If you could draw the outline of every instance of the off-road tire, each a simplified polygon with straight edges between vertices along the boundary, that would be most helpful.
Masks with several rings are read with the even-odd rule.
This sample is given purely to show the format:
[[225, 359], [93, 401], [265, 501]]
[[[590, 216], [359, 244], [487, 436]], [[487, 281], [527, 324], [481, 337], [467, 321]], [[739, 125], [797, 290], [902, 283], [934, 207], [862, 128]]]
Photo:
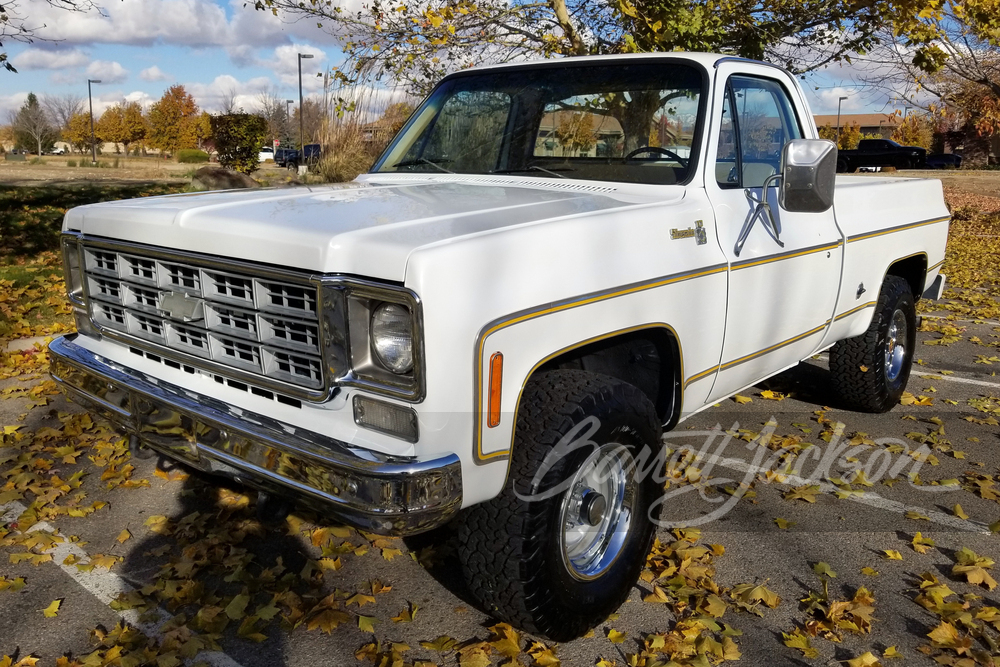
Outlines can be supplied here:
[[661, 429], [654, 407], [646, 395], [632, 385], [610, 377], [576, 370], [555, 370], [531, 379], [526, 387], [518, 412], [508, 477], [500, 496], [472, 507], [460, 516], [458, 530], [459, 556], [467, 586], [488, 613], [523, 630], [561, 642], [578, 637], [603, 621], [627, 599], [649, 552], [655, 531], [648, 512], [660, 489], [650, 474], [637, 483], [632, 520], [618, 556], [596, 578], [585, 582], [575, 578], [562, 560], [560, 507], [567, 490], [549, 499], [527, 501], [518, 497], [515, 488], [524, 496], [570, 478], [579, 469], [591, 448], [586, 447], [558, 460], [536, 486], [532, 481], [548, 453], [575, 426], [589, 417], [597, 417], [601, 426], [590, 439], [597, 444], [614, 442], [625, 446], [637, 457], [643, 447], [659, 448]]
[[[882, 285], [872, 320], [866, 332], [858, 336], [837, 342], [830, 352], [830, 368], [834, 388], [842, 399], [852, 408], [859, 411], [873, 413], [883, 413], [892, 409], [898, 402], [906, 386], [910, 373], [915, 342], [916, 322], [914, 298], [907, 281], [897, 276], [888, 275]], [[901, 310], [906, 319], [905, 353], [901, 368], [895, 379], [890, 379], [886, 372], [886, 348], [889, 344], [888, 332], [893, 316], [897, 310]]]

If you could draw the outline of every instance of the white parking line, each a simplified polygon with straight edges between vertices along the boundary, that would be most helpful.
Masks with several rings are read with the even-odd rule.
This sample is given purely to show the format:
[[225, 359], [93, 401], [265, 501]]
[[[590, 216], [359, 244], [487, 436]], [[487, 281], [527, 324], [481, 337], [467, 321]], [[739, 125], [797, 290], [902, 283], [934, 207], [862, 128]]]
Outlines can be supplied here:
[[[79, 563], [86, 564], [90, 559], [89, 555], [77, 545], [67, 541], [63, 541], [41, 551], [51, 554], [54, 562], [75, 581], [104, 604], [108, 605], [120, 595], [135, 590], [126, 580], [109, 570], [99, 572], [97, 568], [89, 571], [81, 571], [75, 564], [69, 566], [64, 562], [68, 556], [74, 555]], [[164, 614], [157, 622], [140, 622], [138, 609], [113, 611], [124, 620], [152, 638], [162, 638], [160, 628], [171, 616]], [[214, 667], [242, 667], [242, 665], [223, 652], [200, 652], [195, 659], [208, 663]], [[25, 510], [25, 506], [18, 502], [0, 505], [0, 523], [8, 523], [16, 520]], [[30, 527], [29, 532], [40, 531], [55, 533], [55, 528], [46, 522], [39, 522]]]
[[991, 387], [1000, 389], [1000, 383], [990, 382], [983, 381], [952, 376], [948, 376], [933, 374], [921, 374], [918, 376], [922, 379], [930, 379], [947, 381], [974, 385]]
[[[966, 520], [938, 511], [910, 505], [887, 499], [873, 492], [866, 491], [859, 494], [851, 494], [847, 499], [861, 504], [903, 515], [912, 510], [926, 516], [932, 522], [954, 529], [963, 531], [990, 534], [988, 525], [974, 521]], [[702, 460], [709, 463], [744, 473], [751, 472], [762, 475], [770, 470], [733, 458], [721, 458], [709, 456]], [[771, 482], [783, 486], [818, 485], [823, 493], [831, 494], [840, 489], [831, 483], [803, 478], [797, 475], [781, 473], [787, 482]]]

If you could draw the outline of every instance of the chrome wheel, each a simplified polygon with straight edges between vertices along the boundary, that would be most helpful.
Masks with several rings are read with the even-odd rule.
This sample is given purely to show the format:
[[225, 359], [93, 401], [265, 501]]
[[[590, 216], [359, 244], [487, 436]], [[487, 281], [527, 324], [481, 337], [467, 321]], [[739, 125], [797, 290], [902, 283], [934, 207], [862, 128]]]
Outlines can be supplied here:
[[900, 309], [896, 309], [893, 313], [887, 334], [885, 348], [885, 374], [888, 381], [894, 382], [900, 374], [904, 364], [908, 332], [906, 314]]
[[560, 548], [564, 565], [574, 578], [585, 581], [594, 579], [611, 566], [622, 552], [632, 522], [637, 484], [633, 471], [634, 460], [627, 448], [617, 443], [609, 443], [602, 446], [589, 457], [575, 474], [561, 503], [559, 520], [560, 530]]

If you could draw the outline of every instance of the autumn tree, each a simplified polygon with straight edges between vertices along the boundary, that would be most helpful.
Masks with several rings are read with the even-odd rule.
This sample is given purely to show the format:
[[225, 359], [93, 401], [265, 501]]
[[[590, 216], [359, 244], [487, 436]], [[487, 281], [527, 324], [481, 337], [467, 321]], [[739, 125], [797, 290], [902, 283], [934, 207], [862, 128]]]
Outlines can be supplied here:
[[10, 113], [10, 123], [14, 131], [16, 144], [21, 147], [35, 149], [36, 155], [41, 155], [44, 148], [49, 148], [58, 137], [58, 131], [54, 126], [34, 93], [29, 93], [27, 99], [18, 111]]
[[985, 165], [991, 137], [1000, 131], [1000, 0], [923, 0], [914, 11], [888, 16], [883, 45], [865, 58], [872, 63], [872, 72], [865, 83], [879, 85], [893, 95], [906, 99], [908, 104], [948, 118], [952, 127], [950, 144], [963, 146], [964, 164], [972, 166]]
[[593, 128], [593, 114], [585, 112], [581, 113], [575, 112], [564, 112], [559, 114], [560, 120], [555, 132], [556, 137], [563, 148], [564, 155], [577, 156], [588, 152], [596, 144], [597, 136]]
[[424, 92], [446, 73], [473, 65], [543, 57], [682, 50], [714, 51], [774, 61], [798, 72], [809, 71], [872, 47], [887, 14], [904, 14], [913, 6], [931, 0], [612, 0], [597, 2], [585, 0], [434, 0], [408, 3], [402, 0], [368, 0], [356, 8], [347, 9], [337, 0], [258, 0], [256, 9], [312, 19], [337, 37], [349, 36], [344, 48], [353, 66], [339, 75], [350, 80], [366, 75], [385, 76], [406, 83], [414, 92]]
[[97, 135], [102, 141], [116, 144], [122, 144], [125, 154], [129, 155], [129, 145], [143, 140], [146, 133], [146, 127], [140, 104], [134, 101], [125, 101], [108, 108], [98, 121], [95, 130]]
[[819, 137], [823, 139], [827, 139], [836, 143], [839, 150], [852, 150], [856, 149], [862, 137], [859, 125], [855, 122], [848, 126], [843, 126], [839, 129], [828, 124], [818, 128]]
[[197, 141], [197, 148], [202, 149], [206, 141], [213, 138], [211, 123], [211, 116], [208, 112], [202, 111], [198, 116], [196, 121], [195, 130]]
[[198, 123], [199, 109], [193, 98], [185, 89], [183, 85], [173, 85], [165, 92], [162, 98], [151, 106], [147, 115], [148, 133], [147, 139], [150, 146], [164, 152], [173, 153], [182, 148], [195, 148], [198, 144]]
[[62, 139], [70, 144], [72, 148], [82, 154], [90, 150], [91, 146], [91, 132], [90, 117], [88, 113], [83, 112], [79, 112], [72, 115], [67, 125], [62, 131]]
[[932, 142], [932, 128], [929, 120], [920, 114], [913, 113], [906, 116], [893, 132], [890, 138], [903, 146], [915, 146], [930, 150]]

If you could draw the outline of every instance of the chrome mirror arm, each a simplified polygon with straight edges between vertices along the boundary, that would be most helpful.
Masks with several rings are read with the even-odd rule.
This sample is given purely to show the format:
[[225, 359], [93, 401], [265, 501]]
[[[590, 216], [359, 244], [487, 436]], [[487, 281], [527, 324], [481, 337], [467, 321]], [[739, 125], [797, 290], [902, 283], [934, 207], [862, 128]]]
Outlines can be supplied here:
[[781, 174], [775, 174], [768, 177], [763, 184], [760, 198], [756, 197], [754, 192], [748, 188], [743, 191], [749, 203], [753, 208], [752, 215], [742, 228], [734, 247], [734, 254], [738, 257], [758, 217], [762, 218], [762, 224], [767, 232], [778, 245], [783, 248], [784, 244], [780, 239], [779, 230], [775, 221], [770, 205], [767, 201], [767, 189], [776, 181], [781, 179]]

